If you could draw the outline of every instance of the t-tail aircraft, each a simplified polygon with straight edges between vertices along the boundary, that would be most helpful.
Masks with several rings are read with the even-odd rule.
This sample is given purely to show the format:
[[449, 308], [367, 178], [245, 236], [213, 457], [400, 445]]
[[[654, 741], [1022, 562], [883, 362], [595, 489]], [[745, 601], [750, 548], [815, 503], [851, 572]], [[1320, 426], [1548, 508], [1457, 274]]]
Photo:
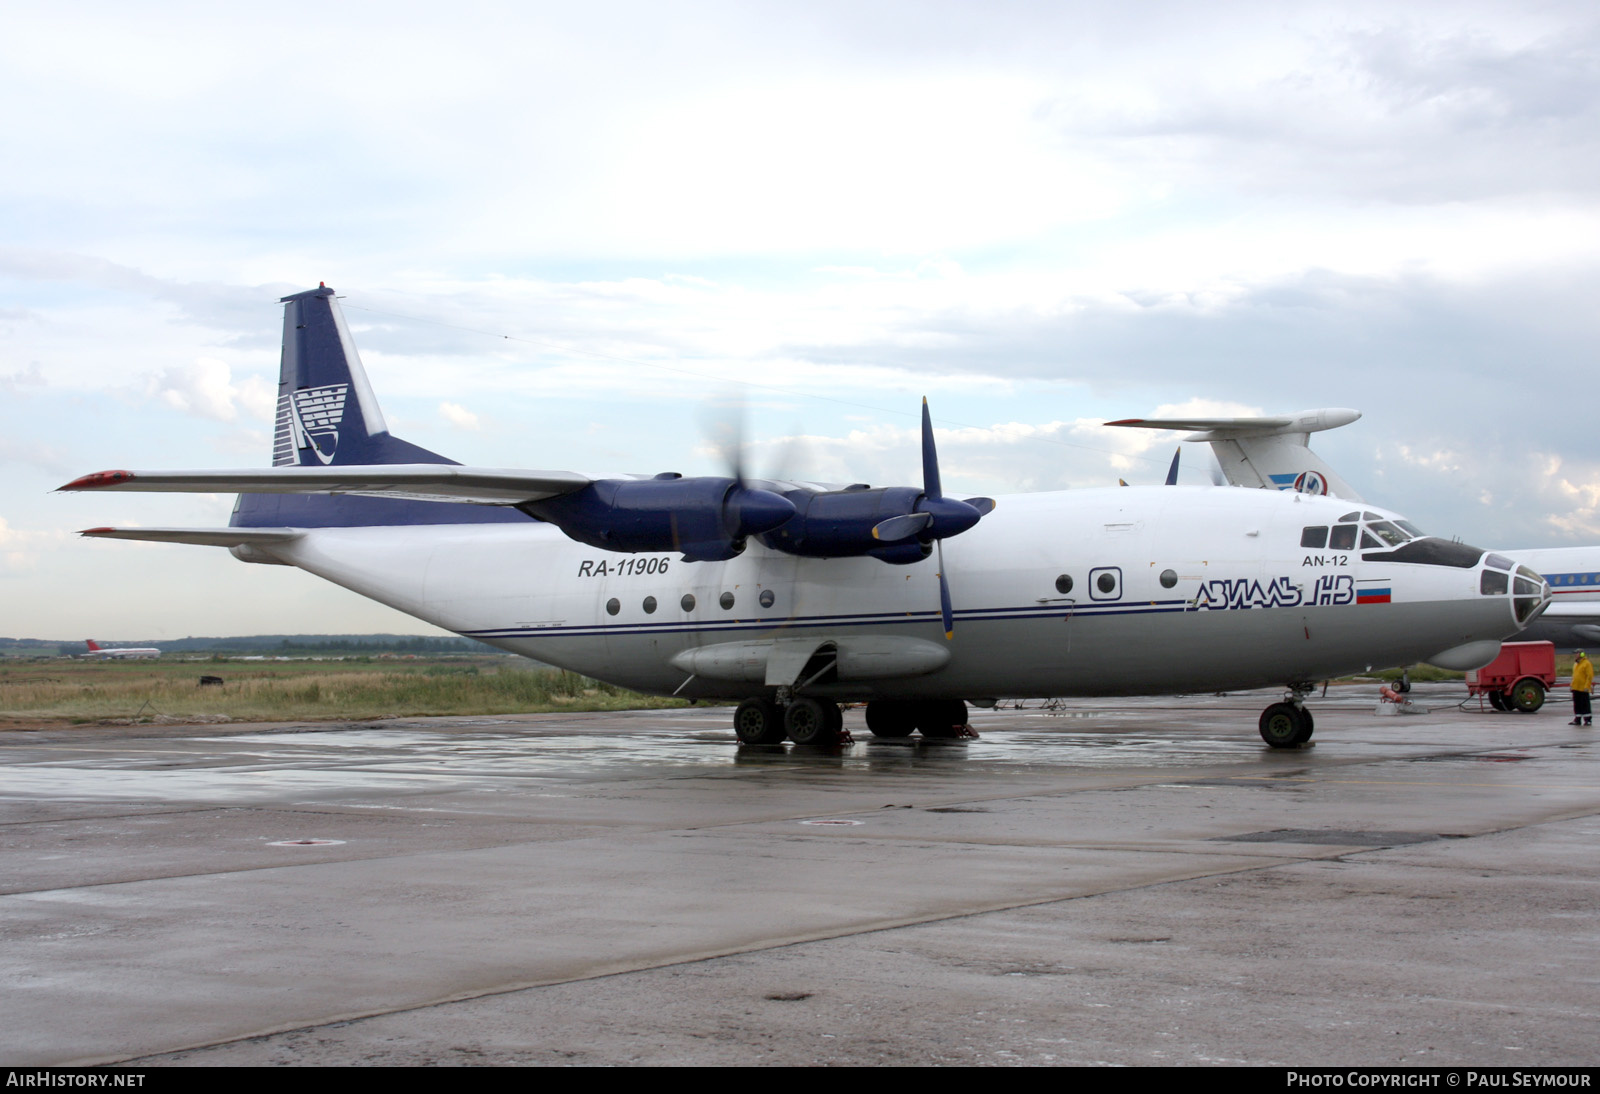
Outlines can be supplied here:
[[[1309, 434], [1350, 424], [1362, 417], [1355, 409], [1327, 408], [1277, 416], [1224, 418], [1128, 419], [1107, 423], [1113, 426], [1194, 432], [1184, 441], [1209, 443], [1222, 474], [1231, 485], [1330, 496], [1357, 503], [1363, 500], [1351, 485], [1309, 449]], [[1589, 545], [1557, 548], [1503, 549], [1497, 553], [1538, 574], [1548, 583], [1551, 602], [1516, 638], [1525, 641], [1548, 640], [1563, 648], [1600, 644], [1600, 546]]]
[[1315, 724], [1304, 702], [1316, 682], [1355, 671], [1422, 661], [1465, 667], [1485, 663], [1549, 601], [1545, 582], [1480, 549], [1423, 535], [1395, 513], [1306, 493], [1175, 486], [1092, 489], [965, 500], [944, 495], [928, 406], [922, 408], [922, 485], [830, 487], [813, 483], [667, 474], [618, 477], [463, 466], [390, 435], [332, 291], [324, 287], [287, 297], [272, 468], [263, 470], [101, 471], [66, 484], [65, 490], [239, 492], [228, 528], [90, 528], [86, 536], [222, 546], [245, 562], [295, 566], [456, 633], [644, 693], [736, 702], [734, 733], [745, 744], [821, 744], [839, 739], [841, 701], [866, 702], [866, 725], [876, 737], [950, 737], [963, 731], [969, 702], [990, 706], [996, 699], [1186, 693], [1281, 686], [1286, 694], [1263, 711], [1258, 729], [1269, 746], [1290, 748], [1310, 740]]

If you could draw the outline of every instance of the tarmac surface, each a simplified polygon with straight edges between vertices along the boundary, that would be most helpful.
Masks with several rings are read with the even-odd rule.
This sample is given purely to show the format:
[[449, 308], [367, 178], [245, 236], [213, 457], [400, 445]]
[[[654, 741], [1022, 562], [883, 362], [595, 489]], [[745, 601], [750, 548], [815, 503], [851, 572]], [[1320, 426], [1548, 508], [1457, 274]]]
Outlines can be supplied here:
[[974, 742], [874, 741], [850, 711], [857, 742], [832, 752], [736, 746], [726, 709], [264, 726], [86, 727], [0, 733], [0, 1064], [936, 1064], [1594, 1065], [1600, 1053], [1600, 730], [1569, 727], [1560, 692], [1536, 715], [1459, 711], [1460, 685], [1420, 685], [1412, 697], [1431, 714], [1375, 717], [1375, 687], [1338, 687], [1317, 701], [1315, 745], [1281, 753], [1260, 743], [1255, 720], [1276, 693], [1064, 703], [1060, 709], [973, 711]]

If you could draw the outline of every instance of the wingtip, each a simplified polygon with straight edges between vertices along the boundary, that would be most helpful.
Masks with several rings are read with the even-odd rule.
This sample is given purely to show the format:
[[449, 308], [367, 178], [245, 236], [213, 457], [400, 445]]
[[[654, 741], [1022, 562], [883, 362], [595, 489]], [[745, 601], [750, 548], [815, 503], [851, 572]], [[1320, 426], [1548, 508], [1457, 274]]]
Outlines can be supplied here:
[[84, 475], [58, 488], [58, 492], [83, 490], [116, 485], [133, 480], [136, 476], [128, 470], [110, 470]]

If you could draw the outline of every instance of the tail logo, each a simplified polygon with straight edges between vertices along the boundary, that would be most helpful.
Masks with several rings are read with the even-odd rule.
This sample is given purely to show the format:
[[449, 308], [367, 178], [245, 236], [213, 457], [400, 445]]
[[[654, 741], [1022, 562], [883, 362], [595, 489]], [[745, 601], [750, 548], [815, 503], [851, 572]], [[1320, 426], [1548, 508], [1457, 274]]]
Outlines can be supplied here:
[[298, 449], [310, 449], [322, 465], [330, 464], [336, 452], [349, 385], [343, 383], [302, 389], [280, 397], [277, 412], [273, 464], [279, 466], [297, 464]]
[[1315, 495], [1324, 495], [1328, 493], [1327, 483], [1324, 476], [1315, 471], [1309, 470], [1301, 473], [1294, 481], [1293, 489], [1300, 493]]

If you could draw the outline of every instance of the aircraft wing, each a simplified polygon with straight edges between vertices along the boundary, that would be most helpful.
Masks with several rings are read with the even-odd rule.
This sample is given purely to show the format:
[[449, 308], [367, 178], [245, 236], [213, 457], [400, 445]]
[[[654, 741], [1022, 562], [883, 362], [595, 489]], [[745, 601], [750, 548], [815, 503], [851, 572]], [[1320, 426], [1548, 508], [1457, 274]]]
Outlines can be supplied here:
[[298, 539], [304, 534], [304, 529], [286, 528], [128, 528], [98, 527], [80, 531], [84, 537], [179, 543], [228, 547], [285, 543]]
[[63, 491], [98, 490], [217, 493], [365, 495], [501, 506], [512, 506], [571, 493], [589, 485], [591, 478], [571, 472], [479, 468], [448, 464], [389, 464], [334, 466], [286, 466], [270, 468], [179, 471], [106, 471], [85, 475], [59, 488]]

